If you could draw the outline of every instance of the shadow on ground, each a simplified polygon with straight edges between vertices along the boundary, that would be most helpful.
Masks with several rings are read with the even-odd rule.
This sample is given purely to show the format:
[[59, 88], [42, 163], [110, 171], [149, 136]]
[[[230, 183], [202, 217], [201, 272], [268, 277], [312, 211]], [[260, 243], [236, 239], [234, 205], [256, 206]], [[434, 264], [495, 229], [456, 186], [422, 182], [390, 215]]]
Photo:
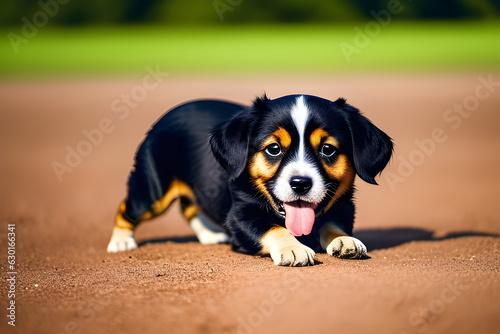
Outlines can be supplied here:
[[500, 237], [498, 234], [469, 231], [452, 232], [442, 236], [436, 237], [434, 231], [425, 229], [407, 227], [405, 228], [373, 229], [361, 230], [354, 233], [354, 237], [361, 239], [370, 251], [390, 248], [414, 241], [438, 241], [466, 237], [471, 237], [475, 236], [482, 237]]
[[197, 236], [193, 235], [191, 236], [170, 237], [159, 238], [149, 239], [143, 240], [138, 242], [138, 247], [141, 247], [147, 244], [154, 244], [172, 242], [181, 244], [193, 242], [198, 242]]
[[[390, 248], [414, 241], [439, 241], [464, 237], [495, 237], [500, 238], [499, 234], [488, 233], [469, 231], [452, 232], [445, 235], [437, 237], [434, 231], [426, 229], [407, 227], [402, 228], [372, 229], [360, 230], [354, 233], [354, 237], [360, 239], [367, 247], [370, 251]], [[149, 244], [165, 243], [170, 242], [182, 244], [193, 242], [198, 242], [197, 236], [193, 235], [192, 236], [170, 237], [149, 239], [138, 242], [139, 247]]]

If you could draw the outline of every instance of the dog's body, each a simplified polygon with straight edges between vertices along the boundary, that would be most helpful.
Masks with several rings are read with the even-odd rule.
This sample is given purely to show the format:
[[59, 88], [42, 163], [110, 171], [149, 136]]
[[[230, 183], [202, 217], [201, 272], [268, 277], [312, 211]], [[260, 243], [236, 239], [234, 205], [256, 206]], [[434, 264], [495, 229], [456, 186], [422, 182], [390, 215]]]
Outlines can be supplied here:
[[343, 99], [333, 102], [313, 96], [292, 95], [273, 100], [266, 97], [256, 99], [251, 107], [217, 100], [206, 100], [190, 102], [176, 107], [162, 117], [152, 128], [137, 152], [135, 169], [130, 175], [127, 199], [120, 206], [108, 251], [113, 252], [136, 248], [133, 231], [141, 221], [155, 217], [165, 211], [175, 199], [180, 198], [184, 215], [202, 243], [231, 242], [235, 250], [249, 254], [270, 255], [275, 264], [297, 266], [314, 264], [314, 251], [325, 250], [329, 254], [344, 258], [361, 258], [366, 256], [366, 249], [360, 241], [351, 237], [354, 219], [353, 184], [356, 173], [368, 183], [375, 183], [374, 177], [385, 167], [392, 153], [392, 140]]

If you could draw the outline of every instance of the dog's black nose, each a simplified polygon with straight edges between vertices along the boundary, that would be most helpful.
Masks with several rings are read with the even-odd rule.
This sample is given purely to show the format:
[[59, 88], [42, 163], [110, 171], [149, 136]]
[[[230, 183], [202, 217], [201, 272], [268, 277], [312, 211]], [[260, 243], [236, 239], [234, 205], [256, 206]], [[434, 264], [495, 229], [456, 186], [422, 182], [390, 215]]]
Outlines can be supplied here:
[[294, 192], [299, 195], [303, 195], [307, 193], [310, 189], [312, 186], [312, 180], [310, 177], [296, 176], [297, 177], [292, 177], [290, 180], [290, 185]]

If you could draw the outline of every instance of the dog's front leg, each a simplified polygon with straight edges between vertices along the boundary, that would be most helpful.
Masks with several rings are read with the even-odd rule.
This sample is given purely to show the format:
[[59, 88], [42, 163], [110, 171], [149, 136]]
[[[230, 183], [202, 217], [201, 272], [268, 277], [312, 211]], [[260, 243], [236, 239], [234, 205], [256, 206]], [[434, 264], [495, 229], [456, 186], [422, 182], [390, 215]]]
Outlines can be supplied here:
[[330, 255], [344, 259], [363, 259], [368, 258], [366, 246], [358, 239], [347, 235], [344, 231], [332, 223], [326, 223], [320, 230], [320, 242], [323, 249]]
[[278, 215], [269, 214], [268, 210], [264, 210], [258, 205], [252, 205], [242, 202], [236, 202], [230, 211], [226, 220], [226, 229], [231, 232], [233, 249], [240, 252], [253, 255], [270, 256], [276, 266], [301, 266], [314, 265], [314, 258], [315, 252], [310, 248], [301, 243], [284, 227], [280, 224]]
[[286, 228], [279, 226], [275, 226], [265, 233], [261, 240], [262, 249], [260, 255], [270, 255], [275, 265], [282, 266], [301, 266], [314, 265], [314, 258], [315, 252], [310, 248], [300, 243]]

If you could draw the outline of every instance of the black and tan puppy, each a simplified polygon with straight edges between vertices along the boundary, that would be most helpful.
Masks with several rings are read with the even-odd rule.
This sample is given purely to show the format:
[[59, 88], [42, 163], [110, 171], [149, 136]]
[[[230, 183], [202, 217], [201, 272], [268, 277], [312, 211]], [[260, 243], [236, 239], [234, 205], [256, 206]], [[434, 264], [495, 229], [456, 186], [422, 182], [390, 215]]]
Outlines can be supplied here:
[[376, 184], [374, 177], [383, 170], [391, 157], [393, 145], [391, 139], [343, 99], [332, 101], [308, 95], [291, 95], [271, 100], [265, 96], [255, 100], [251, 107], [218, 100], [205, 100], [190, 102], [176, 107], [160, 118], [150, 131], [137, 152], [135, 168], [130, 174], [127, 199], [120, 205], [108, 251], [117, 252], [137, 247], [133, 234], [139, 223], [163, 213], [175, 199], [180, 199], [183, 214], [203, 244], [230, 242], [236, 251], [250, 254], [270, 255], [276, 265], [301, 266], [314, 264], [315, 251], [325, 250], [329, 254], [342, 258], [366, 258], [366, 248], [360, 240], [351, 237], [354, 219], [353, 184], [356, 174], [366, 182]]

